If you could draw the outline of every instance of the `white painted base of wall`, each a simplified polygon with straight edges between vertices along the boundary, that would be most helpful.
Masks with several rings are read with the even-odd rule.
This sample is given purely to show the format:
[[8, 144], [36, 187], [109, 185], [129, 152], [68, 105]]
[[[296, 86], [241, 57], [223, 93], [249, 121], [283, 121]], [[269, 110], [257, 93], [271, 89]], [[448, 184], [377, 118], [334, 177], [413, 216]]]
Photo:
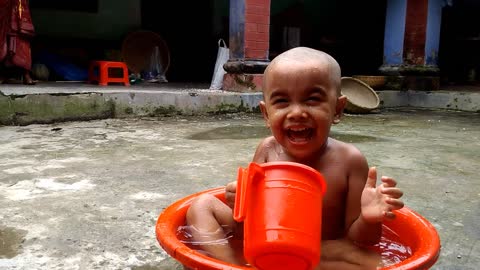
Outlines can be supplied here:
[[444, 91], [390, 91], [376, 91], [380, 99], [380, 108], [399, 107], [416, 107], [420, 108], [443, 109], [459, 110], [463, 111], [480, 112], [480, 92]]

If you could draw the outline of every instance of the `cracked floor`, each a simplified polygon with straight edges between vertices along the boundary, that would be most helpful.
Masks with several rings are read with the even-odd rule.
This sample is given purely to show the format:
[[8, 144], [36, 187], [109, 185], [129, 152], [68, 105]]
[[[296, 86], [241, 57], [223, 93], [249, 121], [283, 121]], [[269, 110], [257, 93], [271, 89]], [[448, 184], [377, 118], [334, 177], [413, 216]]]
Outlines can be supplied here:
[[[133, 269], [137, 270], [182, 269], [157, 244], [154, 229], [156, 220], [163, 209], [178, 199], [208, 188], [221, 186], [235, 178], [238, 167], [249, 163], [259, 139], [269, 134], [260, 115], [237, 114], [206, 117], [192, 117], [117, 119], [37, 125], [0, 127], [0, 252], [0, 269]], [[478, 175], [480, 160], [480, 114], [474, 113], [404, 109], [366, 115], [346, 115], [340, 124], [333, 127], [331, 136], [355, 144], [366, 156], [371, 166], [377, 166], [380, 174], [394, 176], [405, 193], [404, 198], [405, 204], [424, 216], [438, 229], [442, 244], [441, 257], [432, 269], [476, 269], [480, 263], [480, 183]]]

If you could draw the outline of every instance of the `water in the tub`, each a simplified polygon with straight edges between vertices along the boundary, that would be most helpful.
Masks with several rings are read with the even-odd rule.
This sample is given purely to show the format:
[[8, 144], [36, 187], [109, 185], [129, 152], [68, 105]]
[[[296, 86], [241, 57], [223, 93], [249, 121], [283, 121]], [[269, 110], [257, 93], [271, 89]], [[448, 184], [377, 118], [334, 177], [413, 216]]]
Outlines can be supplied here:
[[209, 256], [208, 252], [202, 249], [202, 246], [211, 245], [232, 245], [233, 236], [233, 232], [229, 227], [225, 226], [221, 229], [215, 232], [202, 232], [198, 231], [195, 227], [186, 225], [187, 226], [180, 226], [177, 230], [177, 237], [180, 241], [188, 246], [193, 249], [205, 255]]
[[384, 267], [392, 265], [400, 262], [412, 256], [412, 252], [411, 248], [402, 244], [400, 240], [400, 236], [387, 227], [383, 226], [383, 233], [380, 242], [373, 247], [373, 250], [380, 254], [382, 259], [380, 267]]
[[[208, 252], [202, 250], [201, 246], [210, 245], [225, 245], [235, 243], [233, 240], [233, 232], [225, 226], [222, 233], [219, 231], [210, 233], [200, 232], [192, 226], [180, 226], [177, 230], [177, 236], [180, 241], [195, 250], [208, 256]], [[383, 234], [380, 243], [373, 246], [372, 249], [381, 255], [381, 261], [379, 267], [386, 267], [401, 262], [413, 255], [411, 248], [402, 244], [398, 235], [387, 227], [384, 227]], [[218, 240], [212, 240], [212, 238], [216, 238]], [[241, 246], [241, 242], [239, 242], [239, 247]], [[196, 238], [194, 241], [194, 234]], [[223, 237], [218, 237], [220, 235]]]

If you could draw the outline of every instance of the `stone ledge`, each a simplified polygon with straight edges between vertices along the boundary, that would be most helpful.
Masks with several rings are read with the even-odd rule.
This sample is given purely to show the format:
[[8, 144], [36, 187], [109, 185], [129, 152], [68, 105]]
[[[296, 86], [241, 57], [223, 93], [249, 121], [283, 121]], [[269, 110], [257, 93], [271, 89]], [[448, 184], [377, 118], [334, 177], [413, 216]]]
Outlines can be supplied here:
[[[156, 91], [126, 90], [120, 91], [102, 91], [75, 93], [64, 92], [60, 93], [29, 94], [25, 92], [17, 94], [0, 95], [0, 125], [26, 125], [36, 123], [48, 123], [66, 121], [76, 121], [96, 119], [144, 116], [163, 116], [180, 114], [185, 115], [203, 115], [242, 112], [259, 112], [258, 104], [262, 98], [262, 92], [245, 93], [221, 91], [211, 91], [198, 89], [189, 91]], [[480, 112], [480, 92], [429, 91], [395, 91], [386, 90], [377, 92], [381, 100], [380, 108], [409, 107], [455, 110], [474, 112]]]
[[259, 112], [258, 104], [262, 98], [262, 93], [225, 93], [217, 94], [198, 92], [163, 92], [140, 91], [134, 92], [88, 93], [35, 94], [13, 95], [0, 95], [0, 125], [25, 125], [37, 123], [49, 123], [67, 121], [77, 121], [97, 119], [143, 116], [195, 115], [201, 115], [246, 112]]

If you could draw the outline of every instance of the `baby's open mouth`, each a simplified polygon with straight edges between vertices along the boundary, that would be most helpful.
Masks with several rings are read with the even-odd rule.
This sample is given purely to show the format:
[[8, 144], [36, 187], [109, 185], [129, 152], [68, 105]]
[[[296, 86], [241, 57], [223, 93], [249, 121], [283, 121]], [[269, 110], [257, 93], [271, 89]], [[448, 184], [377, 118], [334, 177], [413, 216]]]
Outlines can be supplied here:
[[312, 137], [313, 133], [313, 129], [312, 128], [308, 128], [305, 127], [301, 128], [288, 128], [287, 131], [287, 136], [291, 142], [300, 143], [309, 141]]

